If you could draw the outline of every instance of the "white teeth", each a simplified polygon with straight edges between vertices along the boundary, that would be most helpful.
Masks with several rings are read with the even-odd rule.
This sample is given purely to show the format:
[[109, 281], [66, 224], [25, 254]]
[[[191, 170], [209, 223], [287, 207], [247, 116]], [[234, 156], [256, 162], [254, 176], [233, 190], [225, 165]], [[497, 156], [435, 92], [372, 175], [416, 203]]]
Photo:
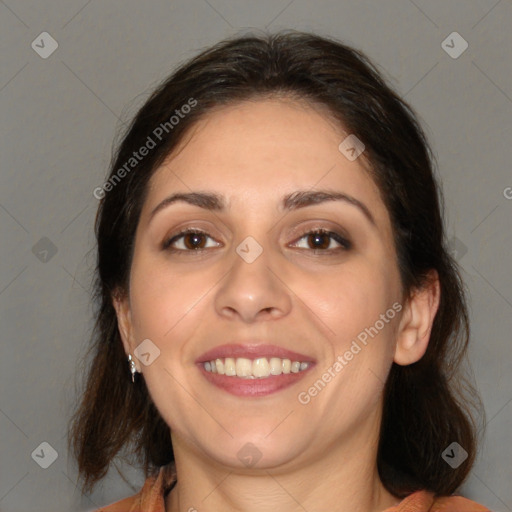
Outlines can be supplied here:
[[270, 365], [270, 374], [275, 375], [280, 375], [282, 372], [282, 360], [279, 358], [275, 357], [271, 358], [269, 363]]
[[216, 359], [216, 365], [217, 373], [224, 375], [225, 373], [224, 362], [220, 359]]
[[212, 373], [217, 373], [221, 375], [234, 376], [245, 379], [266, 378], [272, 375], [277, 375], [295, 373], [308, 369], [311, 363], [307, 362], [292, 361], [289, 359], [283, 359], [276, 357], [267, 358], [263, 357], [252, 360], [248, 358], [238, 358], [228, 357], [224, 359], [218, 358], [215, 360], [204, 362], [203, 366], [206, 371]]
[[250, 359], [244, 358], [237, 358], [236, 361], [236, 375], [239, 377], [247, 377], [252, 375], [252, 362]]
[[270, 374], [270, 366], [268, 360], [265, 358], [257, 358], [252, 363], [252, 375], [257, 378], [268, 377]]
[[225, 358], [224, 367], [225, 371], [225, 375], [230, 376], [235, 376], [236, 374], [235, 359], [233, 358]]

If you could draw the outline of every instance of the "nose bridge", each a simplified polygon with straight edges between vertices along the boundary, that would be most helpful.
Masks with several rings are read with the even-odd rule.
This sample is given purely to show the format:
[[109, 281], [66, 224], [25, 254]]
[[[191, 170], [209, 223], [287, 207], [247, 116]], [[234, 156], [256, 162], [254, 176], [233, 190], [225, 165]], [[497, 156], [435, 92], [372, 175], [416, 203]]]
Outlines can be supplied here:
[[274, 318], [287, 314], [291, 306], [291, 301], [286, 288], [276, 275], [275, 257], [279, 257], [270, 246], [270, 239], [261, 228], [255, 236], [250, 235], [246, 237], [234, 247], [233, 255], [229, 262], [231, 266], [230, 271], [217, 293], [215, 301], [218, 314], [225, 315], [232, 315], [237, 314], [245, 321], [253, 321], [259, 316], [270, 316]]

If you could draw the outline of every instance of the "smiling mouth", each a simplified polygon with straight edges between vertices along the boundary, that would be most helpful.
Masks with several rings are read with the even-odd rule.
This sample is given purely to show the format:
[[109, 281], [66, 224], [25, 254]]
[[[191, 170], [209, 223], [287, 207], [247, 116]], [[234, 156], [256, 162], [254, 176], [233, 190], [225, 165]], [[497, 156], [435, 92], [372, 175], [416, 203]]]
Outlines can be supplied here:
[[289, 350], [274, 344], [263, 343], [259, 340], [244, 340], [243, 343], [230, 343], [218, 346], [208, 351], [197, 358], [195, 362], [197, 367], [203, 376], [209, 383], [222, 390], [236, 396], [245, 397], [262, 397], [273, 394], [295, 384], [302, 379], [315, 367], [316, 360], [310, 356]]
[[223, 358], [218, 358], [202, 363], [204, 370], [209, 373], [244, 379], [264, 379], [273, 376], [278, 376], [283, 374], [298, 373], [308, 369], [312, 363], [308, 361], [295, 361], [286, 358], [272, 357], [260, 357], [253, 359], [242, 357], [227, 357]]

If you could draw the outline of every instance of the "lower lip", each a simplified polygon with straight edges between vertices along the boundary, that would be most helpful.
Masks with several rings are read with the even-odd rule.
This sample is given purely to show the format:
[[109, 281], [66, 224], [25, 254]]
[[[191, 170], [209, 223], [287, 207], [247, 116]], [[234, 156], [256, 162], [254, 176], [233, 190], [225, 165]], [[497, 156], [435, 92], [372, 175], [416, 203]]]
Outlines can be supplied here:
[[305, 376], [314, 365], [312, 364], [306, 369], [296, 373], [283, 374], [279, 375], [271, 375], [266, 378], [246, 379], [233, 376], [228, 376], [210, 372], [205, 370], [201, 362], [198, 366], [203, 375], [210, 383], [223, 390], [237, 396], [247, 396], [258, 397], [270, 395], [293, 385]]

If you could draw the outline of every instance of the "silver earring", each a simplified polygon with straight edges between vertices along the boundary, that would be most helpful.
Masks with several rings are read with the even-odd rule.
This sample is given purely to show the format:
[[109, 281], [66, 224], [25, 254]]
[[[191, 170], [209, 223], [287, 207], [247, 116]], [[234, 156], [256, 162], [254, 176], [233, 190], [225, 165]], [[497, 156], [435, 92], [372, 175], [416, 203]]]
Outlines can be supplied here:
[[129, 367], [131, 374], [132, 383], [134, 383], [135, 377], [135, 373], [137, 373], [136, 365], [135, 362], [132, 357], [130, 353], [128, 356]]

